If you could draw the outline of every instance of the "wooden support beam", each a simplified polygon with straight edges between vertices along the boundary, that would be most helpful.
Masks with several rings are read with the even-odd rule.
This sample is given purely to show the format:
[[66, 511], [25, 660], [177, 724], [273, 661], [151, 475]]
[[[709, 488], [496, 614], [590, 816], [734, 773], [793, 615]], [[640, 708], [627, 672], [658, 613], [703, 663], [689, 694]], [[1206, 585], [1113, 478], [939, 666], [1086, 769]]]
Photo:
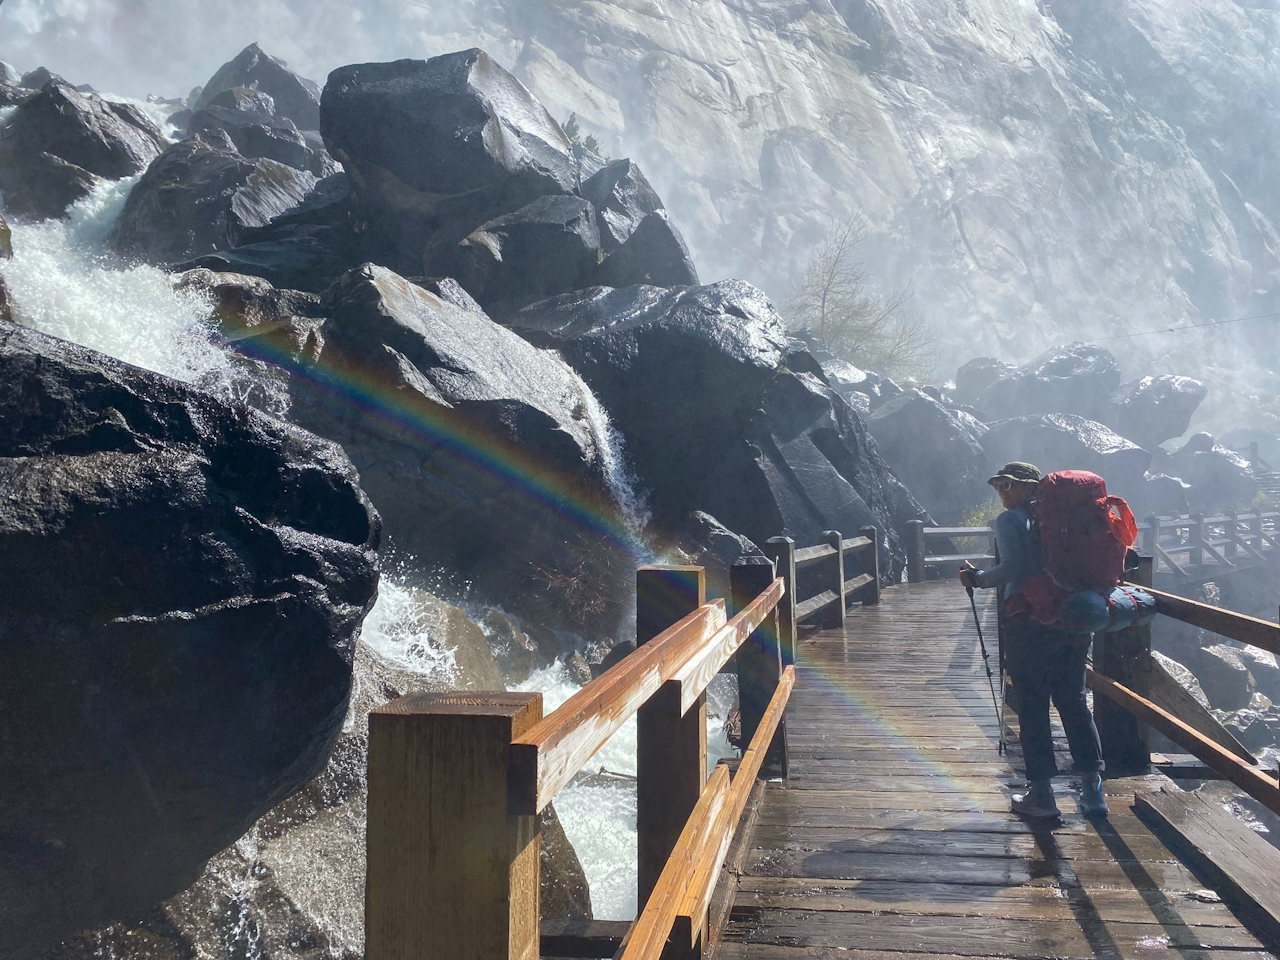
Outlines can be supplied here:
[[787, 537], [776, 537], [768, 540], [764, 551], [774, 562], [777, 576], [783, 580], [784, 592], [778, 606], [779, 634], [783, 664], [794, 663], [797, 634], [796, 556], [795, 540]]
[[1210, 553], [1218, 563], [1228, 568], [1234, 568], [1236, 565], [1226, 557], [1223, 553], [1218, 550], [1212, 542], [1206, 540], [1201, 545], [1204, 550]]
[[924, 558], [926, 554], [924, 532], [925, 526], [923, 520], [908, 521], [908, 533], [906, 545], [908, 582], [913, 583], [921, 582], [924, 577]]
[[1162, 560], [1172, 571], [1180, 576], [1185, 577], [1189, 576], [1188, 571], [1181, 566], [1164, 548], [1157, 544], [1155, 547], [1155, 556]]
[[1157, 611], [1161, 614], [1234, 640], [1261, 648], [1280, 655], [1280, 624], [1223, 609], [1151, 588], [1145, 588], [1155, 597]]
[[[645, 904], [688, 818], [701, 795], [706, 777], [706, 697], [700, 691], [686, 714], [681, 704], [681, 683], [670, 679], [637, 711], [637, 904]], [[705, 604], [705, 573], [701, 566], [644, 566], [637, 570], [637, 650]]]
[[[1099, 702], [1095, 698], [1094, 713], [1108, 777], [1147, 773], [1150, 765], [1149, 730], [1130, 712], [1107, 700]], [[1150, 625], [1094, 635], [1094, 665], [1099, 672], [1142, 696], [1149, 695], [1149, 676], [1152, 666]], [[1153, 559], [1141, 556], [1139, 568], [1131, 578], [1132, 583], [1146, 587], [1153, 579]]]
[[619, 948], [633, 921], [572, 920], [543, 920], [541, 927], [540, 941], [542, 956], [561, 958], [611, 958]]
[[1096, 694], [1122, 706], [1143, 721], [1159, 731], [1273, 811], [1280, 812], [1280, 783], [1207, 738], [1184, 722], [1143, 697], [1091, 669], [1087, 669], [1087, 682]]
[[1203, 563], [1204, 525], [1204, 515], [1197, 513], [1190, 516], [1189, 536], [1190, 546], [1188, 561], [1189, 566], [1198, 566]]
[[1153, 514], [1145, 518], [1145, 523], [1142, 533], [1142, 549], [1145, 554], [1154, 557], [1156, 556], [1156, 549], [1159, 542], [1160, 528], [1160, 518]]
[[1203, 735], [1251, 764], [1257, 765], [1257, 761], [1243, 744], [1205, 707], [1153, 657], [1148, 675], [1149, 699], [1167, 712], [1177, 717]]
[[866, 526], [859, 530], [860, 535], [870, 540], [870, 546], [862, 553], [863, 561], [860, 571], [871, 576], [872, 582], [865, 592], [863, 599], [864, 605], [875, 605], [880, 603], [881, 595], [881, 581], [879, 555], [880, 537], [878, 529], [874, 526]]
[[[782, 669], [777, 633], [777, 616], [774, 610], [740, 647], [736, 656], [743, 741], [750, 743], [764, 716], [779, 682]], [[730, 569], [731, 598], [732, 609], [736, 612], [745, 608], [774, 581], [773, 563], [763, 558], [745, 558]], [[769, 776], [787, 777], [786, 722], [780, 724], [763, 763]]]
[[840, 596], [835, 591], [825, 590], [800, 604], [796, 607], [796, 617], [798, 623], [806, 622], [825, 609], [839, 602]]
[[370, 960], [420, 960], [429, 956], [467, 960], [539, 960], [539, 829], [537, 816], [509, 814], [507, 798], [510, 744], [542, 718], [541, 694], [449, 693], [408, 695], [374, 710], [369, 717], [365, 956]]
[[839, 602], [826, 608], [821, 615], [821, 625], [826, 629], [836, 629], [843, 628], [846, 616], [844, 562], [843, 540], [839, 531], [824, 531], [823, 542], [834, 549], [834, 555], [821, 566], [821, 585], [824, 591], [830, 591], [837, 595]]
[[1229, 511], [1225, 530], [1228, 541], [1224, 548], [1224, 552], [1227, 557], [1234, 559], [1238, 554], [1238, 543], [1239, 539], [1238, 532], [1239, 521], [1237, 512], [1234, 510]]

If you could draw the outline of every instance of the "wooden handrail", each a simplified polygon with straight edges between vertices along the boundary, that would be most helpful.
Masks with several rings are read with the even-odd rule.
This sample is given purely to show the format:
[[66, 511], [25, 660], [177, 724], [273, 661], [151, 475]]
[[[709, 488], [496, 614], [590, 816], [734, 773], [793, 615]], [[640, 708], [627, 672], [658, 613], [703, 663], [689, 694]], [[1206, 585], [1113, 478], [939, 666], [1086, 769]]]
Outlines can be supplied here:
[[723, 600], [714, 600], [690, 614], [622, 660], [571, 696], [564, 704], [511, 744], [511, 766], [509, 778], [509, 807], [512, 814], [538, 814], [619, 728], [696, 654], [727, 622]]
[[979, 527], [924, 527], [924, 536], [943, 537], [988, 537], [994, 535], [994, 529], [988, 525]]
[[797, 605], [796, 610], [796, 622], [804, 622], [831, 605], [840, 601], [841, 597], [834, 591], [826, 590]]
[[1280, 654], [1280, 624], [1275, 623], [1202, 603], [1149, 587], [1142, 587], [1155, 597], [1157, 612], [1189, 624], [1238, 641]]
[[698, 804], [690, 817], [646, 905], [624, 940], [618, 956], [621, 960], [660, 960], [670, 938], [679, 946], [695, 947], [705, 920], [719, 870], [769, 746], [781, 720], [795, 682], [795, 667], [787, 666], [762, 719], [730, 783], [727, 766], [717, 766]]
[[798, 569], [812, 564], [827, 558], [835, 556], [836, 551], [833, 546], [826, 544], [820, 544], [813, 546], [795, 550], [795, 564]]
[[851, 539], [842, 540], [841, 547], [845, 553], [862, 550], [872, 545], [872, 541], [868, 538], [863, 536], [859, 536]]
[[1280, 813], [1280, 784], [1231, 752], [1201, 734], [1179, 719], [1133, 691], [1090, 668], [1086, 668], [1086, 677], [1089, 685], [1095, 692], [1108, 698], [1189, 751], [1211, 768], [1275, 812]]

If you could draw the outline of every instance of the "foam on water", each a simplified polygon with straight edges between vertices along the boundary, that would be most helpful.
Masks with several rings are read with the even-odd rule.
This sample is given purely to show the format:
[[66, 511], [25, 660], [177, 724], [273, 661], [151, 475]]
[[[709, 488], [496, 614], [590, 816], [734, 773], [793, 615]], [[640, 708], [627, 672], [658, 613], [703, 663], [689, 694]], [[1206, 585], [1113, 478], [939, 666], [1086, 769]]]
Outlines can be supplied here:
[[[634, 779], [636, 771], [636, 721], [632, 717], [589, 761], [583, 772], [619, 774], [616, 778], [601, 777], [588, 784], [572, 782], [554, 799], [555, 809], [567, 836], [578, 855], [589, 883], [594, 915], [597, 919], [631, 920], [637, 915], [637, 870], [636, 795]], [[544, 714], [552, 712], [580, 688], [568, 676], [564, 664], [559, 662], [536, 672], [515, 690], [542, 693]], [[725, 691], [720, 677], [709, 691], [707, 729], [709, 770], [722, 758], [736, 756], [723, 729], [723, 715], [733, 695]]]
[[0, 268], [12, 293], [16, 321], [37, 330], [87, 346], [129, 363], [219, 392], [231, 391], [236, 378], [232, 360], [214, 342], [208, 319], [213, 305], [201, 297], [176, 292], [167, 273], [153, 266], [121, 266], [102, 245], [137, 178], [122, 181], [102, 184], [70, 209], [68, 218], [29, 224], [12, 222], [14, 257]]
[[416, 672], [450, 685], [456, 681], [457, 665], [454, 651], [445, 647], [432, 633], [431, 624], [423, 615], [421, 603], [414, 595], [412, 587], [392, 576], [384, 575], [380, 581], [377, 601], [362, 625], [361, 638], [379, 654]]

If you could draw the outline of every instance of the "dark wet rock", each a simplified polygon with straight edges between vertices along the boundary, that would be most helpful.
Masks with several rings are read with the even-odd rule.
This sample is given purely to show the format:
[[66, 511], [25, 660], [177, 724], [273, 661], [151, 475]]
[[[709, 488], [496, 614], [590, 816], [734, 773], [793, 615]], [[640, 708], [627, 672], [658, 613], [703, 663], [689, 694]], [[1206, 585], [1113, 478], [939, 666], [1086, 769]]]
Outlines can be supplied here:
[[517, 80], [480, 50], [473, 49], [424, 61], [409, 60], [346, 66], [331, 73], [322, 98], [321, 130], [330, 153], [347, 171], [369, 215], [370, 229], [366, 241], [370, 257], [408, 275], [439, 272], [422, 261], [427, 242], [446, 252], [482, 224], [545, 196], [574, 193], [578, 176], [567, 137], [545, 109]]
[[1256, 696], [1248, 707], [1240, 709], [1224, 718], [1224, 726], [1250, 751], [1256, 755], [1268, 748], [1276, 745], [1280, 728], [1280, 711], [1264, 698], [1260, 704]]
[[253, 821], [319, 773], [340, 730], [350, 691], [354, 637], [375, 595], [379, 524], [350, 463], [336, 445], [242, 406], [232, 406], [182, 384], [22, 327], [0, 328], [0, 467], [7, 496], [0, 504], [0, 659], [0, 699], [19, 738], [6, 738], [0, 761], [5, 797], [0, 820], [0, 954], [27, 957], [61, 938], [115, 918], [134, 916], [192, 884], [209, 858], [241, 836]]
[[1258, 691], [1276, 703], [1280, 703], [1280, 665], [1278, 665], [1276, 654], [1250, 645], [1237, 649], [1237, 654], [1246, 665], [1254, 679]]
[[11, 229], [1, 214], [0, 217], [0, 259], [12, 259], [12, 234]]
[[218, 130], [224, 131], [242, 155], [249, 158], [272, 159], [323, 178], [337, 174], [337, 167], [321, 143], [312, 143], [288, 118], [276, 118], [274, 100], [265, 93], [238, 88], [218, 94], [207, 106], [193, 114], [187, 125], [187, 134], [198, 134]]
[[584, 685], [592, 680], [592, 673], [591, 666], [580, 652], [574, 650], [565, 660], [565, 672], [568, 679], [579, 686]]
[[69, 205], [86, 196], [98, 182], [132, 176], [142, 171], [164, 149], [161, 133], [135, 106], [109, 102], [95, 95], [86, 94], [55, 78], [46, 83], [39, 93], [22, 102], [4, 128], [4, 136], [0, 138], [0, 191], [4, 191], [6, 208], [10, 214], [41, 219], [61, 216]]
[[0, 82], [0, 107], [16, 106], [28, 100], [36, 93], [21, 87]]
[[1005, 373], [972, 398], [973, 405], [987, 413], [992, 418], [1041, 414], [1073, 414], [1102, 422], [1105, 418], [1109, 400], [1120, 384], [1121, 374], [1119, 366], [1111, 352], [1097, 345], [1078, 342], [1049, 350], [1027, 364]]
[[866, 424], [875, 440], [880, 454], [899, 479], [909, 483], [913, 495], [940, 524], [958, 524], [968, 510], [990, 498], [991, 492], [985, 483], [990, 474], [989, 456], [980, 444], [981, 432], [975, 432], [967, 422], [936, 399], [913, 389], [883, 403], [866, 418]]
[[290, 71], [286, 63], [265, 53], [256, 42], [240, 52], [234, 59], [223, 65], [205, 85], [192, 105], [192, 109], [198, 112], [214, 101], [219, 95], [237, 88], [245, 88], [263, 93], [272, 98], [276, 115], [289, 119], [301, 129], [317, 130], [320, 126], [320, 90], [317, 84]]
[[974, 405], [988, 387], [1003, 377], [1011, 375], [1016, 369], [1014, 364], [989, 357], [980, 357], [969, 361], [961, 366], [957, 371], [955, 379], [955, 399], [961, 404]]
[[878, 396], [879, 377], [864, 370], [847, 361], [832, 359], [822, 362], [822, 370], [829, 385], [852, 407], [864, 416], [870, 412], [872, 397]]
[[[167, 264], [178, 263], [237, 246], [248, 229], [267, 225], [272, 219], [301, 203], [317, 183], [311, 174], [271, 160], [251, 159], [241, 156], [224, 131], [211, 131], [173, 145], [157, 158], [132, 190], [109, 240], [119, 254], [148, 262]], [[254, 273], [239, 265], [236, 272]]]
[[[637, 649], [635, 642], [628, 640], [619, 643], [610, 648], [598, 664], [592, 664], [592, 672], [594, 676], [598, 676], [623, 660]], [[708, 597], [714, 596], [708, 592]]]
[[1151, 454], [1099, 423], [1072, 414], [1050, 414], [1041, 416], [1026, 416], [995, 422], [981, 438], [981, 444], [995, 465], [1015, 460], [1032, 462], [1044, 473], [1057, 470], [1080, 469], [1094, 471], [1106, 480], [1109, 493], [1136, 499], [1144, 489], [1146, 471], [1151, 462]]
[[222, 272], [237, 272], [259, 277], [278, 287], [320, 293], [352, 265], [357, 255], [348, 237], [339, 231], [323, 228], [310, 235], [244, 244], [192, 259], [175, 267], [178, 271], [201, 268]]
[[1208, 390], [1202, 382], [1189, 377], [1167, 376], [1145, 377], [1120, 386], [1111, 397], [1104, 421], [1118, 433], [1151, 450], [1162, 442], [1182, 435], [1189, 427], [1192, 416], [1207, 396]]
[[443, 253], [431, 258], [431, 266], [441, 268], [438, 272], [455, 277], [483, 308], [502, 314], [536, 300], [577, 289], [599, 262], [600, 248], [592, 204], [576, 196], [545, 196], [519, 209], [488, 222], [469, 234], [448, 257]]
[[698, 285], [698, 276], [686, 244], [665, 210], [660, 210], [646, 216], [636, 227], [622, 246], [601, 263], [594, 273], [593, 282], [601, 286], [624, 287], [640, 284], [668, 287]]
[[756, 543], [786, 533], [803, 546], [816, 543], [825, 529], [852, 531], [872, 523], [886, 531], [885, 570], [903, 557], [897, 531], [908, 521], [926, 515], [880, 458], [861, 418], [815, 375], [788, 371], [783, 365], [789, 341], [778, 314], [761, 291], [739, 280], [677, 290], [640, 286], [624, 289], [592, 288], [532, 305], [509, 318], [510, 325], [537, 344], [556, 345], [592, 388], [625, 438], [640, 479], [651, 492], [655, 521], [676, 530], [691, 510], [703, 510]]
[[1182, 663], [1158, 651], [1153, 651], [1151, 655], [1154, 660], [1202, 706], [1206, 708], [1211, 707], [1208, 699], [1199, 681], [1191, 670]]
[[0, 321], [12, 322], [14, 318], [14, 308], [11, 294], [2, 275], [0, 275]]
[[622, 247], [646, 217], [664, 209], [662, 201], [637, 166], [627, 158], [610, 163], [581, 184], [580, 193], [596, 210], [602, 249], [609, 255]]
[[1222, 710], [1235, 710], [1248, 706], [1252, 694], [1250, 673], [1236, 648], [1221, 643], [1201, 648], [1191, 665], [1212, 706]]
[[1136, 513], [1144, 516], [1153, 514], [1157, 516], [1185, 516], [1190, 510], [1188, 496], [1190, 485], [1175, 477], [1171, 477], [1165, 474], [1153, 474], [1148, 473], [1144, 479], [1140, 494], [1132, 505]]
[[549, 805], [540, 816], [541, 842], [540, 910], [543, 918], [561, 920], [590, 920], [594, 918], [588, 881], [577, 854], [566, 835], [553, 805]]
[[[516, 614], [558, 626], [566, 615], [580, 615], [598, 599], [610, 610], [614, 601], [589, 589], [617, 575], [606, 530], [614, 508], [604, 477], [602, 440], [580, 379], [552, 353], [538, 350], [479, 311], [463, 309], [371, 263], [346, 274], [327, 295], [324, 307], [330, 316], [316, 336], [321, 348], [297, 374], [292, 415], [310, 428], [341, 443], [361, 471], [362, 484], [380, 510], [393, 543], [426, 565], [443, 567], [474, 584], [477, 598], [497, 598]], [[579, 523], [579, 512], [604, 524], [600, 530]], [[577, 590], [583, 605], [575, 610], [563, 597]], [[618, 557], [630, 580], [632, 558]]]
[[1163, 459], [1161, 468], [1190, 484], [1188, 499], [1193, 510], [1203, 512], [1248, 508], [1256, 498], [1259, 488], [1248, 461], [1237, 453], [1215, 443], [1210, 435], [1201, 433], [1193, 436], [1173, 454]]
[[1216, 441], [1221, 445], [1248, 458], [1251, 453], [1253, 444], [1257, 444], [1257, 455], [1261, 462], [1258, 466], [1262, 471], [1273, 471], [1280, 470], [1280, 438], [1273, 433], [1253, 428], [1237, 428], [1222, 434]]
[[679, 534], [679, 547], [689, 558], [690, 563], [704, 567], [706, 578], [706, 594], [708, 598], [729, 597], [729, 582], [730, 568], [743, 557], [758, 557], [764, 555], [760, 548], [748, 538], [730, 530], [709, 514], [701, 511], [692, 511]]
[[489, 608], [479, 620], [504, 682], [510, 687], [525, 682], [539, 665], [539, 650], [537, 644], [525, 633], [517, 619], [496, 608]]
[[18, 83], [23, 87], [33, 90], [42, 90], [46, 84], [52, 80], [61, 83], [67, 83], [63, 78], [44, 67], [40, 66], [23, 75]]

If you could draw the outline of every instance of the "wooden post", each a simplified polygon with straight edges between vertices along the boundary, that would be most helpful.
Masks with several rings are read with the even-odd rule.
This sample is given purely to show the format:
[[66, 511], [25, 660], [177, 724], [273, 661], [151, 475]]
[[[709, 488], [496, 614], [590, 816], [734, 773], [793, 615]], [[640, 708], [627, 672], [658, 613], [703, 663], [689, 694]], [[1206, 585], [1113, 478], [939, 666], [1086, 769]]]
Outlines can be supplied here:
[[1143, 551], [1146, 555], [1156, 557], [1156, 547], [1159, 543], [1160, 527], [1160, 518], [1153, 514], [1145, 518], [1146, 529], [1143, 530], [1142, 545]]
[[1189, 537], [1191, 548], [1188, 562], [1190, 566], [1197, 566], [1203, 564], [1204, 524], [1204, 516], [1200, 512], [1190, 516]]
[[776, 574], [784, 580], [785, 593], [778, 606], [779, 633], [783, 666], [795, 663], [796, 627], [795, 616], [796, 598], [795, 541], [787, 537], [776, 537], [768, 539], [764, 552], [774, 561]]
[[844, 591], [844, 559], [842, 535], [837, 531], [824, 531], [821, 542], [834, 547], [835, 553], [834, 557], [822, 563], [821, 570], [821, 586], [823, 590], [832, 590], [840, 600], [824, 610], [821, 616], [821, 625], [826, 628], [843, 628], [845, 622], [846, 602]]
[[872, 578], [872, 583], [866, 588], [864, 604], [869, 605], [875, 605], [880, 602], [881, 590], [879, 556], [879, 536], [878, 529], [874, 526], [866, 526], [859, 529], [859, 535], [868, 539], [872, 542], [863, 552], [864, 561], [860, 567], [860, 573], [869, 574]]
[[[1113, 778], [1147, 773], [1150, 763], [1149, 728], [1128, 711], [1106, 698], [1094, 697], [1094, 714], [1101, 741], [1107, 776]], [[1151, 660], [1151, 626], [1147, 625], [1095, 636], [1094, 663], [1097, 671], [1144, 697], [1149, 697]], [[1129, 582], [1144, 586], [1152, 586], [1153, 557], [1140, 557], [1138, 569], [1132, 573]]]
[[925, 539], [924, 534], [924, 521], [914, 520], [908, 522], [907, 563], [908, 582], [913, 583], [921, 582], [924, 578]]
[[1263, 513], [1261, 507], [1259, 507], [1253, 519], [1249, 521], [1249, 526], [1252, 536], [1252, 542], [1254, 547], [1259, 553], [1263, 552], [1265, 543], [1263, 536]]
[[[702, 791], [707, 776], [705, 692], [687, 712], [681, 715], [679, 685], [668, 681], [637, 713], [637, 819], [638, 907], [642, 911]], [[701, 566], [644, 566], [637, 570], [637, 644], [638, 648], [705, 603], [705, 572]]]
[[1259, 443], [1256, 441], [1251, 441], [1249, 445], [1249, 459], [1251, 468], [1256, 469], [1260, 460]]
[[538, 817], [508, 814], [507, 783], [511, 742], [542, 718], [541, 694], [460, 693], [408, 695], [374, 710], [369, 716], [365, 956], [370, 960], [424, 960], [437, 957], [464, 960], [537, 960], [540, 954], [539, 930], [540, 838]]
[[1235, 558], [1238, 554], [1238, 544], [1235, 538], [1239, 536], [1239, 523], [1237, 511], [1233, 509], [1227, 512], [1226, 542], [1224, 546], [1224, 555], [1228, 558]]
[[[743, 743], [749, 743], [758, 727], [781, 676], [782, 667], [777, 636], [777, 615], [775, 609], [740, 647], [735, 657], [737, 666]], [[735, 615], [766, 589], [775, 577], [773, 563], [763, 558], [746, 557], [732, 567], [730, 573], [730, 616]], [[788, 776], [785, 717], [773, 738], [762, 765], [762, 777]]]

